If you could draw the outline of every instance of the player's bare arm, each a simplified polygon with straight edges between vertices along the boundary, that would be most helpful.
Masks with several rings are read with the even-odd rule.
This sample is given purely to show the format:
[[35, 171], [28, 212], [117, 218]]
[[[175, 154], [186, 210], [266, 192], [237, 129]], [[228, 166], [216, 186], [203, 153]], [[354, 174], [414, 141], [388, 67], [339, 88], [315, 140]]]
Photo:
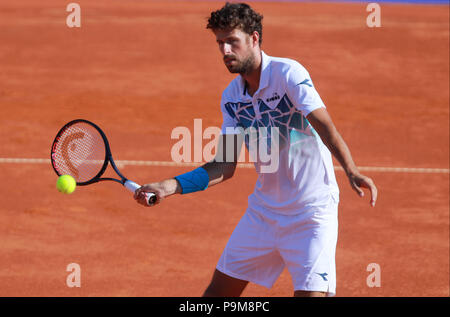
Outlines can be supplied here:
[[[234, 174], [237, 164], [237, 160], [239, 156], [242, 143], [242, 139], [236, 135], [221, 135], [219, 138], [219, 142], [217, 147], [218, 151], [214, 160], [200, 167], [208, 173], [208, 183], [207, 187], [210, 187], [220, 183], [232, 177]], [[145, 192], [150, 192], [155, 193], [157, 200], [155, 204], [159, 203], [166, 197], [176, 194], [181, 194], [183, 191], [181, 184], [174, 178], [170, 178], [159, 182], [146, 184], [136, 190], [134, 197], [139, 203], [145, 206], [149, 206], [145, 201]]]
[[371, 195], [370, 205], [374, 208], [377, 198], [377, 189], [372, 179], [361, 174], [358, 170], [353, 160], [349, 149], [345, 142], [333, 123], [329, 114], [325, 108], [320, 108], [311, 112], [307, 117], [308, 120], [320, 136], [322, 140], [336, 159], [337, 159], [342, 166], [348, 177], [352, 188], [362, 197], [365, 195], [361, 188], [369, 188]]

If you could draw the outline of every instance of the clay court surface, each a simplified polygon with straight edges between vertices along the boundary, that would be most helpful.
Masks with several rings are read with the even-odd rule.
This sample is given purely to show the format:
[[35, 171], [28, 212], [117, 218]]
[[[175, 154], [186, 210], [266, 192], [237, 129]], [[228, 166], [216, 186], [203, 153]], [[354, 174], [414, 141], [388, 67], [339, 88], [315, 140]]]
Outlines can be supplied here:
[[[203, 128], [222, 125], [219, 104], [222, 91], [233, 77], [224, 67], [212, 33], [204, 28], [210, 12], [221, 7], [224, 2], [150, 1], [80, 1], [82, 28], [67, 28], [66, 2], [57, 0], [28, 1], [4, 2], [0, 5], [0, 172], [2, 179], [0, 213], [0, 296], [200, 296], [206, 287], [229, 236], [243, 214], [256, 179], [255, 170], [240, 167], [231, 180], [200, 193], [171, 197], [155, 208], [145, 208], [135, 202], [129, 192], [116, 183], [104, 183], [78, 188], [73, 195], [61, 195], [55, 188], [57, 178], [49, 162], [7, 163], [5, 158], [48, 159], [53, 138], [65, 122], [83, 117], [99, 124], [107, 134], [116, 160], [171, 161], [170, 151], [175, 141], [170, 138], [173, 127], [186, 126], [192, 130], [195, 117], [203, 119]], [[379, 189], [379, 199], [375, 209], [369, 207], [369, 197], [361, 199], [351, 189], [343, 172], [335, 171], [341, 191], [339, 238], [337, 252], [337, 296], [449, 296], [449, 6], [381, 4], [381, 28], [366, 27], [366, 3], [252, 3], [254, 8], [264, 14], [263, 50], [270, 55], [294, 58], [307, 68], [336, 125], [348, 144], [358, 167], [427, 168], [423, 171], [408, 172], [387, 170], [362, 172], [374, 179]], [[123, 165], [120, 170], [129, 178], [142, 184], [168, 178], [193, 168], [188, 166], [145, 166]], [[285, 270], [271, 290], [250, 283], [242, 296], [292, 296], [293, 290], [289, 273]], [[78, 263], [81, 268], [81, 288], [69, 288], [66, 284], [68, 263]], [[367, 265], [377, 262], [381, 269], [381, 288], [371, 288], [366, 285]], [[434, 173], [430, 168], [444, 169]]]

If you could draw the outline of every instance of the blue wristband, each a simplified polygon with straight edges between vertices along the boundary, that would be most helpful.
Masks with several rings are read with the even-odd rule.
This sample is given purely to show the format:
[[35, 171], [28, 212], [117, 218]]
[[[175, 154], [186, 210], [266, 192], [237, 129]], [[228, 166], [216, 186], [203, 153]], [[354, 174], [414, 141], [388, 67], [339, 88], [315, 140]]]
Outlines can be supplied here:
[[185, 194], [194, 192], [204, 190], [208, 187], [209, 181], [209, 176], [207, 172], [204, 168], [201, 167], [175, 177], [175, 179], [179, 182], [182, 189], [182, 194]]

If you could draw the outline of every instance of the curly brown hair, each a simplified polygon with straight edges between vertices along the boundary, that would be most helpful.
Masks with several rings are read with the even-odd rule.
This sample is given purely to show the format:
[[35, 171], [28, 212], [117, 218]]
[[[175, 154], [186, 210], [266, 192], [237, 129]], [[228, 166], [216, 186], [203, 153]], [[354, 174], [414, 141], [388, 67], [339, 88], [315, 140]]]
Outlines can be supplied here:
[[213, 12], [208, 20], [207, 29], [218, 30], [230, 30], [238, 28], [250, 35], [255, 31], [257, 31], [259, 35], [259, 44], [261, 47], [262, 41], [262, 22], [263, 16], [252, 9], [248, 4], [242, 3], [231, 3], [227, 2], [221, 9]]

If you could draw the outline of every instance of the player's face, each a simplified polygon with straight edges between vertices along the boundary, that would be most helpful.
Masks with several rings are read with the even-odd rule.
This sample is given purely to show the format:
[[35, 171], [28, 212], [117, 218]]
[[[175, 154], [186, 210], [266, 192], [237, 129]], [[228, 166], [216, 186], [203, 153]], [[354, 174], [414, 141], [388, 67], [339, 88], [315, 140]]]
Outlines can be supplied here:
[[238, 29], [234, 29], [232, 30], [218, 30], [214, 31], [219, 48], [222, 54], [225, 65], [231, 73], [235, 73], [246, 74], [252, 68], [254, 61], [254, 56], [253, 51], [254, 45], [254, 39], [248, 34]]

